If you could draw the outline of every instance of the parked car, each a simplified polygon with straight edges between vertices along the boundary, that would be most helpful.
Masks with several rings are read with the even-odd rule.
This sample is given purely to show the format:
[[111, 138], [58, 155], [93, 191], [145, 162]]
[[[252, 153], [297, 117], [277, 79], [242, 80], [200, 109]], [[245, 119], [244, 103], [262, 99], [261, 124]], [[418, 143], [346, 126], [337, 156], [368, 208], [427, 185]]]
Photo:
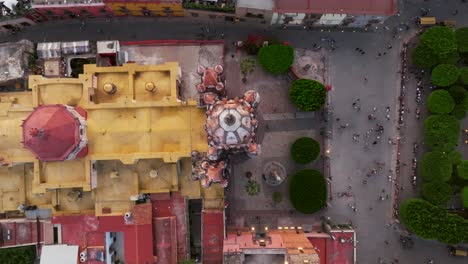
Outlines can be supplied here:
[[468, 249], [460, 247], [450, 247], [450, 254], [454, 256], [463, 257], [468, 257]]

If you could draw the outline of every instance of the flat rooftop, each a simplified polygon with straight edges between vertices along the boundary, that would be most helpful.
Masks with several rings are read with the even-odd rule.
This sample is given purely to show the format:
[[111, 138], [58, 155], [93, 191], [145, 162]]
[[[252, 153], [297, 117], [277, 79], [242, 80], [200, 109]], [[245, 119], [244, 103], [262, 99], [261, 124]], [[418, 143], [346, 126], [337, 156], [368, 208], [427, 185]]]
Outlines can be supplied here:
[[349, 0], [345, 1], [341, 0], [325, 0], [327, 1], [319, 0], [275, 0], [274, 12], [289, 13], [305, 13], [328, 14], [340, 14], [363, 15], [394, 15], [397, 11], [397, 0]]
[[254, 0], [256, 1], [248, 0], [237, 0], [236, 3], [236, 7], [243, 8], [248, 8], [264, 10], [272, 10], [274, 7], [274, 0]]

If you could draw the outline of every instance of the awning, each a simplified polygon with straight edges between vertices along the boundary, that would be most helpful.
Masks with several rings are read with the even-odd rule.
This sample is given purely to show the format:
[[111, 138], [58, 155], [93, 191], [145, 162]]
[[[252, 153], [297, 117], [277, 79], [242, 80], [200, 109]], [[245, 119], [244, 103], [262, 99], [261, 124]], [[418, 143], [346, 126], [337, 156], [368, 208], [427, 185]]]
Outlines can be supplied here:
[[39, 58], [43, 59], [56, 58], [60, 58], [61, 56], [61, 43], [59, 42], [48, 42], [46, 43], [38, 43], [37, 48], [37, 53]]
[[40, 264], [76, 264], [78, 261], [78, 255], [79, 247], [76, 245], [45, 245], [42, 247], [42, 251], [40, 260]]
[[89, 41], [77, 41], [73, 42], [62, 42], [61, 45], [61, 50], [63, 55], [74, 54], [89, 53], [90, 51], [90, 46]]

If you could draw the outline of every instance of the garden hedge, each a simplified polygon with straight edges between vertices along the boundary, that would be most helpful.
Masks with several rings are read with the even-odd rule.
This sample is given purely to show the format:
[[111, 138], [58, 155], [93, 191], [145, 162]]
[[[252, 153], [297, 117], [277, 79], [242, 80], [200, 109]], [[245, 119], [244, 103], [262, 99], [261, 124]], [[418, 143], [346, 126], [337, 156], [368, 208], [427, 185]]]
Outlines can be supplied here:
[[448, 202], [451, 198], [453, 193], [453, 191], [451, 187], [448, 183], [443, 182], [439, 182], [435, 181], [437, 182], [433, 182], [425, 183], [422, 187], [422, 197], [429, 202], [434, 205], [439, 206], [446, 206]]
[[310, 214], [318, 211], [326, 206], [327, 194], [327, 185], [325, 180], [323, 176], [319, 171], [310, 169], [305, 169], [297, 172], [292, 178], [290, 184], [290, 188], [289, 193], [291, 202], [295, 209], [300, 212], [307, 214]]
[[431, 77], [431, 82], [435, 85], [442, 87], [447, 87], [454, 84], [458, 79], [460, 75], [460, 72], [456, 66], [451, 64], [439, 64], [432, 70]]
[[319, 82], [314, 80], [304, 79], [297, 79], [292, 85], [289, 91], [289, 98], [298, 109], [305, 111], [316, 111], [322, 108], [325, 103], [326, 99], [326, 89], [324, 85]]
[[448, 91], [455, 101], [456, 104], [462, 104], [466, 96], [466, 91], [463, 86], [457, 85], [452, 85], [448, 90]]
[[468, 86], [468, 67], [463, 67], [459, 69], [460, 73], [460, 81], [463, 85]]
[[447, 244], [456, 244], [468, 241], [468, 221], [457, 215], [447, 213], [445, 209], [435, 206], [424, 200], [412, 198], [404, 201], [400, 207], [400, 216], [403, 223], [410, 231], [423, 238], [428, 239], [436, 239]]
[[461, 163], [463, 157], [461, 153], [458, 151], [454, 149], [448, 153], [448, 155], [452, 163], [452, 165], [457, 165]]
[[466, 208], [468, 208], [468, 186], [466, 186], [462, 189], [461, 194], [462, 200], [463, 202], [463, 206]]
[[292, 159], [296, 162], [300, 164], [307, 164], [313, 161], [317, 158], [320, 153], [320, 144], [315, 140], [311, 138], [307, 137], [303, 137], [298, 139], [292, 144], [291, 151], [291, 153]]
[[431, 92], [427, 100], [427, 106], [429, 111], [434, 114], [446, 114], [451, 113], [455, 105], [455, 101], [451, 94], [448, 91], [444, 90], [437, 90], [432, 92]]
[[460, 127], [457, 119], [450, 115], [430, 115], [424, 122], [424, 134], [425, 142], [433, 151], [448, 152], [454, 149], [458, 142], [459, 135], [460, 131]]
[[4, 248], [0, 249], [0, 259], [2, 264], [29, 264], [34, 263], [36, 256], [36, 251], [35, 246], [21, 246], [23, 247]]
[[462, 27], [464, 28], [460, 28], [455, 31], [456, 40], [457, 42], [458, 52], [463, 53], [468, 53], [468, 27]]
[[424, 154], [424, 155], [422, 160], [420, 164], [420, 171], [423, 178], [426, 182], [446, 182], [450, 180], [453, 171], [452, 162], [450, 158], [447, 154], [440, 152], [428, 152]]
[[462, 160], [457, 166], [457, 175], [461, 178], [467, 180], [468, 180], [468, 160]]
[[413, 64], [419, 67], [424, 68], [431, 68], [439, 63], [438, 56], [428, 47], [426, 45], [420, 44], [415, 49], [412, 55]]
[[441, 58], [445, 57], [449, 54], [453, 53], [457, 51], [457, 45], [455, 36], [455, 32], [451, 28], [439, 26], [435, 26], [426, 30], [421, 36], [420, 41], [434, 52], [434, 54]]
[[294, 51], [292, 47], [285, 45], [271, 45], [260, 48], [258, 55], [259, 62], [262, 67], [267, 71], [274, 74], [278, 74], [286, 72], [291, 66], [294, 60]]

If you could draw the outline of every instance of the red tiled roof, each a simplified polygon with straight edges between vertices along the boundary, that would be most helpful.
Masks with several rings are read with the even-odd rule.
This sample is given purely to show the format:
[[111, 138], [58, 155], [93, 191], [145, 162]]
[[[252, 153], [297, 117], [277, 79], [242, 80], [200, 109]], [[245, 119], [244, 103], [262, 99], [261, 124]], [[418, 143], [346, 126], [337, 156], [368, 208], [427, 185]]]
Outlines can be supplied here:
[[[124, 247], [125, 263], [132, 264], [154, 264], [153, 249], [153, 232], [151, 222], [139, 224], [138, 223], [130, 224], [125, 223], [123, 216], [106, 216], [98, 217], [86, 215], [78, 216], [57, 216], [53, 217], [52, 222], [61, 224], [62, 228], [62, 242], [66, 244], [80, 245], [80, 251], [89, 246], [105, 246], [104, 234], [107, 232], [124, 232]], [[137, 214], [144, 214], [150, 217], [151, 213], [151, 205], [141, 204], [134, 207], [136, 208], [133, 212], [134, 218], [139, 219], [143, 218]]]
[[154, 247], [155, 245], [155, 254], [158, 258], [158, 263], [177, 263], [177, 248], [176, 225], [176, 221], [175, 217], [159, 217], [153, 219], [153, 228], [155, 240]]
[[224, 229], [224, 216], [223, 211], [204, 210], [202, 213], [202, 256], [204, 264], [218, 264], [223, 262], [223, 251]]
[[[17, 221], [13, 222], [1, 222], [0, 227], [1, 233], [5, 234], [3, 240], [0, 239], [0, 246], [17, 246], [25, 244], [37, 243], [38, 238], [37, 227], [37, 223], [34, 221]], [[40, 225], [39, 241], [41, 242], [44, 241], [44, 224], [41, 220]], [[9, 229], [10, 234], [10, 238], [8, 241], [6, 238]]]
[[60, 160], [64, 160], [80, 142], [79, 128], [80, 122], [62, 105], [43, 105], [35, 109], [24, 121], [22, 125], [23, 129], [23, 146], [31, 151], [41, 160], [47, 161]]
[[296, 13], [339, 14], [364, 15], [392, 15], [396, 13], [397, 9], [397, 0], [345, 0], [347, 1], [339, 0], [276, 0], [274, 11], [284, 13]]

